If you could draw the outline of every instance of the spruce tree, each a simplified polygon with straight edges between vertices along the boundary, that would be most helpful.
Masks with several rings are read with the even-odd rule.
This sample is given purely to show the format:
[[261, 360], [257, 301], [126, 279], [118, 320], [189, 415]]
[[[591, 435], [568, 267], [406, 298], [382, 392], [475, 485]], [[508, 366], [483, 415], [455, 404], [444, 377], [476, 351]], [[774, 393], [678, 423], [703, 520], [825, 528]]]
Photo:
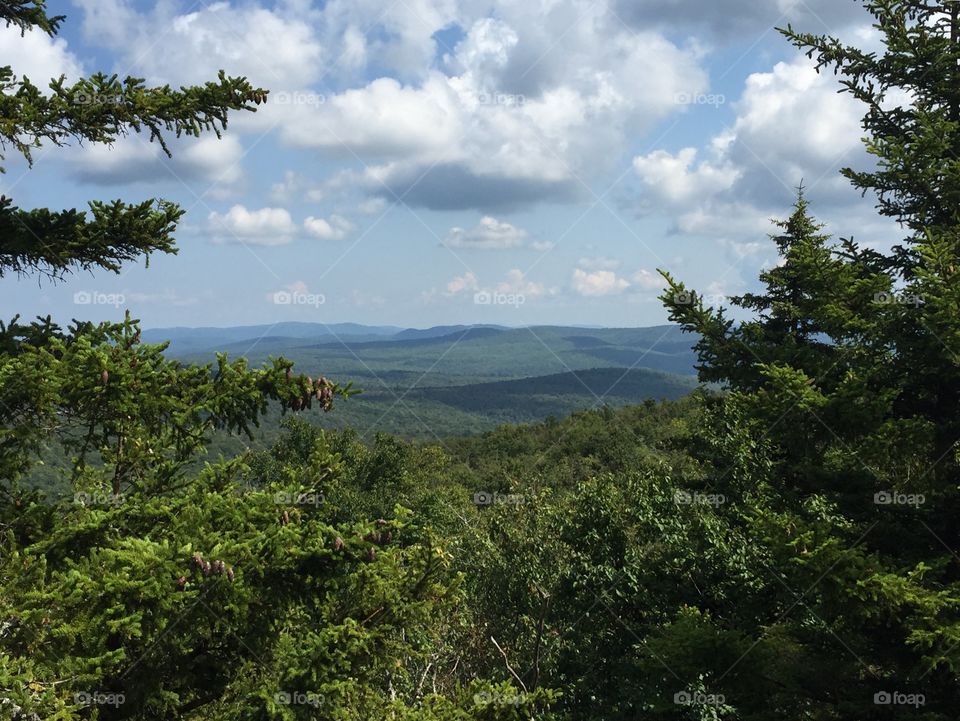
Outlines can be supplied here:
[[[398, 508], [386, 519], [345, 518], [337, 507], [342, 463], [321, 432], [313, 435], [301, 456], [278, 455], [268, 469], [249, 457], [210, 459], [206, 452], [215, 430], [250, 431], [272, 404], [292, 412], [331, 407], [335, 396], [350, 396], [350, 387], [292, 372], [292, 364], [279, 357], [258, 370], [220, 355], [215, 364], [193, 367], [164, 356], [165, 345], [142, 344], [139, 324], [128, 316], [122, 323], [76, 322], [64, 328], [49, 318], [0, 325], [0, 718], [18, 721], [101, 719], [342, 719], [392, 718], [413, 721], [526, 718], [540, 711], [551, 694], [541, 690], [514, 706], [476, 704], [478, 693], [516, 695], [509, 685], [471, 684], [434, 668], [435, 687], [424, 689], [430, 647], [460, 596], [444, 545]], [[44, 91], [6, 66], [0, 70], [0, 142], [30, 159], [33, 148], [72, 142], [108, 143], [128, 132], [143, 132], [169, 152], [165, 137], [222, 132], [231, 113], [252, 110], [267, 100], [267, 92], [221, 72], [218, 81], [187, 88], [146, 87], [141, 79], [96, 75], [67, 86], [63, 78], [52, 80]], [[91, 202], [87, 210], [18, 209], [10, 198], [0, 199], [0, 274], [41, 277], [53, 283], [78, 270], [113, 272], [154, 252], [175, 253], [173, 234], [183, 211], [165, 200]], [[63, 448], [69, 461], [62, 479], [66, 499], [45, 498], [22, 483], [50, 443]], [[64, 18], [47, 14], [44, 1], [1, 0], [0, 19], [24, 32], [56, 34]]]
[[[873, 693], [924, 694], [923, 708], [896, 708], [899, 718], [952, 719], [958, 703], [956, 670], [960, 661], [960, 572], [954, 551], [960, 525], [960, 475], [956, 444], [960, 437], [960, 287], [956, 270], [960, 261], [960, 158], [960, 5], [929, 0], [878, 0], [864, 3], [884, 41], [882, 53], [866, 52], [832, 38], [783, 29], [784, 36], [812, 57], [820, 71], [834, 71], [842, 89], [864, 104], [865, 145], [876, 160], [875, 168], [843, 170], [854, 186], [876, 198], [878, 213], [899, 221], [907, 237], [887, 251], [867, 248], [850, 238], [834, 241], [822, 234], [802, 193], [792, 214], [775, 237], [782, 264], [761, 274], [763, 290], [730, 300], [749, 317], [736, 324], [725, 311], [704, 307], [703, 298], [669, 276], [664, 301], [673, 320], [697, 334], [702, 378], [724, 384], [728, 391], [710, 434], [725, 451], [717, 456], [716, 477], [732, 497], [752, 497], [755, 507], [741, 519], [746, 540], [766, 549], [778, 563], [772, 570], [803, 602], [800, 619], [773, 622], [784, 643], [807, 653], [815, 695], [799, 694], [769, 716], [789, 718], [789, 704], [803, 704], [810, 718], [831, 718], [828, 709], [843, 709], [838, 717], [883, 718], [886, 709], [873, 703]], [[754, 438], [764, 462], [749, 464], [743, 447], [733, 448], [723, 438]]]

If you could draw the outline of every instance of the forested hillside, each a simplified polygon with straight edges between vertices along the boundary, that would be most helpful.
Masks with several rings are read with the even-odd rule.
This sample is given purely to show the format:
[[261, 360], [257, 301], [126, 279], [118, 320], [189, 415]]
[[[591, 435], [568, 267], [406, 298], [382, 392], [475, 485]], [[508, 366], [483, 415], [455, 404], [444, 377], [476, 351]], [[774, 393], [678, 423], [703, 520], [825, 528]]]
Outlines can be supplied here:
[[[864, 106], [863, 130], [875, 167], [843, 171], [854, 187], [877, 198], [879, 214], [900, 222], [905, 238], [893, 248], [827, 235], [803, 189], [771, 231], [776, 261], [765, 266], [755, 290], [730, 299], [740, 321], [664, 269], [662, 301], [678, 334], [694, 344], [700, 388], [648, 369], [624, 376], [622, 364], [639, 353], [629, 331], [541, 331], [563, 336], [567, 357], [588, 356], [590, 364], [522, 380], [533, 355], [516, 339], [530, 330], [490, 327], [466, 332], [510, 355], [501, 377], [420, 387], [421, 402], [520, 421], [525, 413], [549, 415], [541, 421], [474, 429], [475, 435], [411, 440], [314, 423], [318, 412], [335, 417], [356, 400], [350, 378], [339, 375], [351, 348], [323, 342], [304, 350], [296, 333], [284, 336], [291, 358], [221, 353], [201, 366], [146, 340], [136, 319], [104, 323], [11, 320], [0, 329], [0, 718], [13, 721], [238, 720], [424, 721], [861, 720], [952, 721], [960, 707], [960, 415], [960, 3], [929, 0], [863, 0], [876, 22], [870, 51], [787, 27], [780, 33]], [[21, 155], [66, 142], [109, 143], [124, 133], [149, 132], [149, 140], [226, 132], [227, 121], [271, 102], [268, 91], [234, 75], [180, 89], [105, 75], [50, 84], [48, 93], [3, 67], [0, 140]], [[81, 271], [114, 272], [151, 254], [171, 254], [183, 209], [166, 201], [92, 203], [87, 210], [24, 210], [0, 200], [0, 273], [57, 279]], [[619, 377], [628, 391], [674, 399], [566, 413], [570, 385], [589, 400]], [[25, 33], [57, 34], [62, 24], [41, 2], [0, 2], [0, 18]], [[383, 344], [382, 370], [449, 336], [411, 333], [397, 340], [363, 337], [355, 343]], [[465, 339], [444, 374], [474, 375], [482, 366]], [[59, 449], [46, 494], [29, 482], [52, 447]], [[685, 356], [680, 338], [672, 338], [662, 357], [664, 364]], [[77, 95], [116, 98], [106, 105], [76, 102]], [[207, 354], [187, 331], [187, 353]]]

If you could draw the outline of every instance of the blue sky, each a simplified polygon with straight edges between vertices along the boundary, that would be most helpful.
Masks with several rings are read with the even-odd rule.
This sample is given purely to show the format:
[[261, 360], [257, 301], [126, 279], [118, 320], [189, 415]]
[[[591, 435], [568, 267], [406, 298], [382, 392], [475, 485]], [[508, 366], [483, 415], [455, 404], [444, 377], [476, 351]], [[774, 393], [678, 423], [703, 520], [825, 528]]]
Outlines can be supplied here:
[[32, 169], [8, 153], [0, 189], [21, 207], [84, 207], [87, 200], [167, 198], [188, 209], [177, 237], [181, 252], [114, 274], [79, 274], [60, 284], [5, 278], [0, 285], [1, 315], [53, 315], [57, 320], [119, 318], [127, 307], [149, 327], [251, 324], [290, 320], [426, 326], [449, 323], [651, 325], [665, 322], [656, 270], [662, 267], [717, 300], [755, 287], [757, 272], [776, 261], [768, 220], [788, 214], [795, 187], [803, 180], [818, 215], [836, 235], [886, 245], [898, 235], [838, 174], [839, 167], [871, 164], [860, 143], [860, 108], [772, 29], [786, 24], [876, 48], [871, 19], [855, 0], [349, 0], [262, 2], [76, 0], [48, 4], [68, 19], [58, 39], [0, 29], [0, 48], [14, 70], [35, 80], [64, 73], [71, 78], [101, 70], [177, 85], [212, 80], [220, 68], [271, 90], [271, 101], [256, 114], [235, 115], [225, 137], [171, 142], [174, 158], [167, 161], [144, 137], [130, 136], [113, 145], [41, 150]]

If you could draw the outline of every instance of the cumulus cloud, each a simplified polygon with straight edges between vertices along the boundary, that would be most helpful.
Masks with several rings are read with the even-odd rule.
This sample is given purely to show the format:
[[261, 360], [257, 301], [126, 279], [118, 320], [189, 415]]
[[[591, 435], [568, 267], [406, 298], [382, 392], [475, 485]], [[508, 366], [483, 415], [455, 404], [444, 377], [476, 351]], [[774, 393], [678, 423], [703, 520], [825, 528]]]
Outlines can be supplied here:
[[628, 281], [618, 276], [613, 271], [605, 270], [586, 271], [578, 267], [573, 273], [572, 284], [574, 292], [582, 296], [591, 297], [596, 297], [619, 294], [631, 285]]
[[[229, 74], [248, 77], [252, 83], [265, 87], [291, 89], [305, 87], [320, 77], [325, 60], [321, 45], [309, 23], [289, 13], [248, 4], [236, 5], [223, 1], [204, 4], [197, 10], [179, 14], [167, 3], [158, 3], [149, 12], [140, 13], [128, 0], [75, 0], [84, 10], [83, 30], [87, 37], [108, 45], [118, 53], [118, 64], [126, 72], [136, 71], [152, 82], [179, 84], [196, 84], [211, 80], [221, 68], [229, 68]], [[162, 33], [154, 32], [157, 27], [164, 29]]]
[[462, 276], [457, 276], [447, 283], [446, 290], [448, 294], [456, 294], [467, 291], [473, 291], [479, 289], [479, 282], [475, 274], [469, 271]]
[[[704, 90], [707, 82], [697, 51], [679, 47], [655, 32], [632, 33], [601, 3], [585, 9], [576, 0], [557, 0], [548, 11], [512, 3], [499, 8], [496, 20], [463, 2], [459, 7], [465, 35], [437, 69], [431, 58], [413, 78], [383, 77], [328, 95], [323, 105], [266, 106], [261, 122], [278, 125], [281, 140], [295, 147], [315, 149], [326, 156], [362, 163], [349, 180], [368, 194], [432, 209], [477, 209], [487, 212], [514, 208], [545, 200], [568, 201], [582, 196], [586, 179], [616, 164], [630, 138], [677, 110], [676, 93]], [[645, 83], [636, 82], [637, 68], [643, 68]], [[448, 18], [449, 12], [435, 13], [437, 20]]]
[[[130, 0], [76, 0], [85, 12], [84, 29], [92, 39], [105, 24], [111, 29], [97, 38], [118, 52], [117, 66], [156, 81], [184, 84], [209, 80], [220, 67], [276, 91], [256, 115], [237, 114], [233, 129], [261, 133], [275, 129], [283, 143], [353, 165], [340, 188], [358, 188], [366, 195], [433, 209], [476, 209], [489, 214], [542, 202], [568, 202], [585, 196], [584, 184], [620, 162], [630, 140], [677, 110], [676, 94], [704, 91], [708, 85], [700, 50], [677, 45], [656, 30], [627, 28], [610, 0], [586, 5], [580, 0], [555, 0], [549, 4], [486, 2], [470, 0], [410, 0], [390, 6], [373, 0], [330, 0], [319, 7], [299, 2], [277, 3], [269, 8], [220, 1], [183, 13], [167, 2], [141, 13]], [[163, 26], [163, 52], [144, 52], [158, 42], [149, 29]], [[315, 102], [276, 102], [281, 97], [298, 98], [296, 90]], [[335, 92], [310, 92], [328, 84]]]
[[[477, 275], [469, 271], [461, 276], [457, 276], [447, 283], [443, 295], [449, 297], [465, 294], [472, 294], [491, 297], [500, 296], [521, 297], [525, 300], [535, 299], [557, 294], [557, 289], [548, 287], [543, 283], [529, 279], [525, 273], [519, 269], [510, 269], [503, 279], [493, 284], [482, 284]], [[437, 298], [437, 293], [432, 291], [424, 295], [425, 299], [429, 301]]]
[[239, 204], [234, 206], [225, 214], [211, 212], [208, 217], [208, 230], [216, 242], [240, 242], [253, 245], [275, 246], [289, 243], [296, 233], [297, 227], [286, 209], [268, 207], [251, 211]]
[[323, 240], [342, 240], [353, 230], [354, 226], [350, 221], [339, 215], [334, 214], [327, 220], [311, 216], [306, 218], [304, 222], [304, 227], [309, 236]]
[[626, 291], [632, 292], [661, 290], [665, 284], [661, 276], [644, 269], [640, 269], [628, 276], [617, 273], [622, 264], [619, 260], [600, 256], [581, 258], [573, 272], [571, 287], [575, 294], [585, 297], [599, 297], [617, 295]]
[[724, 158], [715, 164], [708, 159], [694, 165], [698, 152], [696, 148], [685, 148], [675, 155], [663, 150], [657, 150], [647, 155], [634, 158], [633, 168], [646, 185], [657, 188], [659, 196], [674, 205], [682, 205], [707, 195], [713, 195], [731, 188], [740, 176], [741, 171]]
[[59, 38], [52, 38], [39, 30], [29, 31], [22, 36], [15, 26], [0, 27], [0, 54], [3, 58], [3, 65], [10, 65], [14, 73], [21, 77], [27, 77], [43, 91], [51, 79], [66, 75], [68, 82], [76, 81], [84, 74], [81, 62], [77, 58], [68, 48], [66, 40]]
[[506, 279], [494, 285], [494, 292], [501, 294], [521, 295], [528, 299], [533, 298], [537, 298], [553, 293], [543, 283], [532, 281], [528, 279], [525, 273], [518, 269], [511, 269], [506, 275]]
[[657, 273], [653, 273], [644, 269], [640, 269], [630, 277], [634, 287], [646, 290], [663, 290], [666, 285], [664, 278]]
[[294, 200], [302, 199], [311, 202], [319, 202], [324, 199], [326, 193], [322, 187], [302, 174], [292, 171], [286, 171], [283, 180], [272, 185], [270, 195], [274, 203], [288, 203]]
[[872, 164], [861, 143], [861, 107], [847, 94], [838, 94], [833, 74], [817, 74], [808, 59], [801, 57], [789, 63], [779, 62], [771, 71], [748, 76], [742, 96], [735, 105], [736, 119], [730, 128], [714, 136], [703, 150], [686, 148], [674, 153], [659, 150], [635, 158], [632, 166], [644, 189], [641, 211], [656, 209], [672, 215], [678, 232], [725, 237], [736, 235], [762, 236], [772, 230], [769, 218], [785, 216], [795, 198], [796, 188], [803, 182], [817, 212], [825, 214], [867, 210], [870, 202], [863, 199], [838, 172], [843, 166], [868, 167]]
[[79, 180], [99, 185], [121, 185], [162, 180], [183, 181], [200, 181], [213, 186], [212, 194], [221, 196], [233, 190], [243, 177], [242, 162], [244, 150], [238, 137], [226, 135], [219, 139], [214, 136], [207, 136], [197, 139], [192, 138], [170, 139], [172, 158], [168, 158], [157, 143], [151, 143], [139, 136], [120, 137], [113, 145], [93, 144], [75, 149], [70, 156], [70, 173]]
[[457, 226], [450, 230], [443, 245], [454, 248], [489, 249], [504, 249], [520, 247], [524, 244], [528, 236], [527, 232], [506, 222], [502, 222], [490, 216], [484, 216], [476, 227], [466, 230]]

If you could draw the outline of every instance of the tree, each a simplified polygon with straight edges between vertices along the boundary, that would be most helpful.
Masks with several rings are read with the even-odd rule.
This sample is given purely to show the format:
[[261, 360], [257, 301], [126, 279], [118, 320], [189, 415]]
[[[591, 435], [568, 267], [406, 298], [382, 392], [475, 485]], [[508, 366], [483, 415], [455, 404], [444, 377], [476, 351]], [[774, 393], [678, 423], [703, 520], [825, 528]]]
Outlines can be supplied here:
[[[726, 384], [730, 392], [712, 432], [720, 445], [735, 433], [757, 437], [770, 466], [745, 472], [735, 449], [728, 447], [726, 465], [717, 471], [734, 492], [765, 499], [742, 524], [748, 538], [769, 548], [778, 577], [802, 599], [807, 623], [776, 624], [786, 639], [817, 658], [810, 667], [828, 669], [832, 678], [818, 675], [817, 698], [796, 698], [814, 718], [831, 706], [865, 719], [878, 716], [869, 696], [894, 690], [926, 695], [926, 707], [901, 712], [928, 719], [950, 718], [955, 707], [960, 629], [960, 571], [951, 545], [958, 536], [958, 458], [960, 382], [960, 287], [958, 283], [960, 162], [960, 4], [922, 0], [881, 0], [864, 2], [885, 42], [883, 53], [868, 53], [829, 37], [783, 30], [785, 36], [815, 59], [818, 69], [834, 69], [843, 89], [865, 104], [865, 143], [877, 160], [876, 169], [842, 171], [858, 189], [876, 194], [880, 214], [899, 220], [910, 235], [886, 253], [861, 247], [851, 239], [835, 243], [821, 233], [802, 194], [776, 241], [783, 263], [761, 275], [764, 291], [732, 299], [733, 304], [755, 315], [737, 325], [724, 312], [705, 307], [701, 296], [665, 274], [669, 286], [663, 298], [673, 320], [701, 335], [698, 345], [702, 378]], [[834, 663], [839, 652], [849, 663]]]
[[[528, 718], [551, 698], [543, 691], [514, 706], [477, 704], [473, 696], [493, 685], [458, 683], [428, 693], [413, 672], [459, 594], [443, 545], [398, 508], [386, 519], [345, 518], [323, 501], [338, 487], [342, 464], [321, 433], [266, 469], [246, 456], [210, 461], [205, 457], [213, 430], [250, 431], [273, 401], [294, 412], [317, 405], [329, 411], [336, 396], [350, 396], [350, 387], [296, 373], [282, 357], [257, 370], [219, 355], [215, 365], [188, 366], [164, 357], [165, 345], [141, 344], [139, 324], [128, 316], [122, 323], [57, 325], [51, 318], [0, 325], [0, 716], [15, 719], [290, 719], [297, 718], [434, 720]], [[252, 110], [267, 99], [267, 92], [221, 72], [217, 82], [180, 89], [145, 87], [141, 79], [96, 75], [67, 87], [63, 78], [52, 80], [46, 91], [0, 67], [0, 142], [30, 158], [31, 148], [70, 141], [108, 143], [127, 132], [146, 132], [169, 153], [164, 135], [220, 134], [231, 112]], [[119, 271], [121, 264], [176, 250], [172, 236], [183, 211], [166, 201], [91, 203], [88, 211], [19, 210], [6, 198], [0, 200], [0, 274], [38, 275], [54, 282], [77, 270]], [[53, 504], [20, 484], [52, 439], [70, 455], [72, 497]], [[24, 32], [56, 33], [64, 18], [47, 14], [43, 1], [1, 0], [0, 18]], [[270, 478], [250, 478], [256, 469], [270, 470]]]

